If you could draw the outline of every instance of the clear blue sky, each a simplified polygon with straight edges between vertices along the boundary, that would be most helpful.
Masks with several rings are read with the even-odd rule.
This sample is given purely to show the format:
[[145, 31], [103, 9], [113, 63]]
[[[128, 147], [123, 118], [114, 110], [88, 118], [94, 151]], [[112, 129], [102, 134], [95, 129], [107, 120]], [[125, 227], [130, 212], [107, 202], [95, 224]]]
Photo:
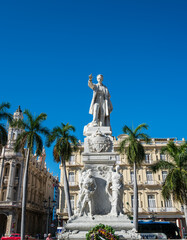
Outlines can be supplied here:
[[[100, 73], [104, 75], [104, 84], [109, 88], [114, 109], [111, 115], [111, 122], [114, 136], [121, 134], [123, 125], [136, 126], [143, 122], [147, 123], [150, 127], [148, 132], [151, 137], [167, 137], [187, 138], [187, 96], [187, 1], [173, 0], [112, 0], [100, 0], [90, 1], [86, 0], [32, 1], [7, 0], [0, 2], [0, 90], [1, 102], [6, 101], [11, 102], [11, 112], [15, 111], [20, 104], [23, 109], [28, 109], [34, 114], [45, 112], [48, 116], [46, 124], [50, 129], [62, 122], [68, 122], [76, 127], [76, 136], [83, 141], [83, 127], [92, 120], [92, 116], [88, 114], [89, 107], [93, 92], [87, 86], [88, 76], [91, 72], [95, 76]], [[56, 175], [59, 171], [58, 165], [53, 163], [51, 149], [47, 149], [47, 165]]]

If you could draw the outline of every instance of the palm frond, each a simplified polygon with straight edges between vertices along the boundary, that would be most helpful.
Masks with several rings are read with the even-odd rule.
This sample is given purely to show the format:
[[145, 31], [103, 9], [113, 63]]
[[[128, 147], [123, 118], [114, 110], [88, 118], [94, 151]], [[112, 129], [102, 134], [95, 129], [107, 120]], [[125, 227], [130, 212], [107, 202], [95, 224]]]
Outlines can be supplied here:
[[151, 166], [150, 167], [151, 169], [154, 173], [161, 169], [173, 169], [175, 166], [173, 163], [162, 160], [161, 160], [157, 162]]
[[10, 103], [6, 102], [2, 102], [0, 105], [0, 111], [4, 111], [8, 108], [9, 110], [10, 106]]
[[41, 137], [36, 133], [35, 132], [34, 139], [35, 137], [36, 151], [36, 155], [39, 156], [41, 155], [43, 147], [43, 142]]
[[26, 146], [27, 138], [28, 133], [26, 132], [24, 132], [20, 134], [17, 139], [14, 145], [14, 148], [15, 152], [19, 152], [21, 150], [23, 153], [24, 151], [24, 147]]
[[24, 112], [24, 113], [27, 117], [29, 121], [28, 125], [32, 125], [34, 121], [33, 117], [31, 113], [27, 108]]
[[140, 124], [134, 131], [135, 136], [137, 133], [143, 129], [147, 129], [146, 130], [148, 129], [148, 125], [145, 123], [141, 123], [143, 124]]
[[7, 135], [7, 131], [5, 127], [4, 128], [3, 124], [0, 124], [0, 145], [5, 146], [7, 143], [7, 139], [8, 139]]
[[149, 135], [148, 135], [144, 133], [139, 133], [135, 136], [139, 139], [140, 139], [144, 140], [147, 144], [148, 143], [150, 142], [150, 138]]
[[131, 129], [126, 125], [124, 125], [123, 129], [122, 129], [124, 134], [133, 135], [134, 134], [132, 130], [133, 129]]
[[24, 121], [20, 119], [19, 120], [15, 119], [13, 119], [10, 124], [11, 127], [22, 129], [25, 129], [26, 125]]
[[37, 130], [38, 132], [46, 136], [46, 137], [50, 134], [50, 130], [46, 127], [43, 127], [39, 126]]
[[12, 114], [8, 113], [7, 110], [8, 109], [10, 108], [10, 104], [8, 102], [6, 103], [4, 102], [0, 104], [0, 121], [3, 120], [8, 120], [8, 122], [11, 122], [12, 120]]

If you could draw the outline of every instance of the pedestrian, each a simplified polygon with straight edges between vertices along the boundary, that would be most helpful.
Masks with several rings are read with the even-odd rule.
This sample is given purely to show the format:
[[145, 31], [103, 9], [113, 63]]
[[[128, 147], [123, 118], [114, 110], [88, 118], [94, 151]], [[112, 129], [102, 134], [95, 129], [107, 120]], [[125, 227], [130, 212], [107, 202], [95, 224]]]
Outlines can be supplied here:
[[51, 233], [49, 233], [47, 238], [45, 239], [48, 240], [52, 240], [51, 235]]

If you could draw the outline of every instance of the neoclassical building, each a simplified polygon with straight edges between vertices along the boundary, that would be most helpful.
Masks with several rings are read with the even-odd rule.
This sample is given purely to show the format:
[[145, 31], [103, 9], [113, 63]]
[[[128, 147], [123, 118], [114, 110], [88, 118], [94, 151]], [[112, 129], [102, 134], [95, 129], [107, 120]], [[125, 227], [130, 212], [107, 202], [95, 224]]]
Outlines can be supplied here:
[[[139, 219], [147, 220], [153, 218], [154, 218], [158, 221], [162, 220], [175, 222], [181, 230], [185, 225], [183, 207], [179, 203], [175, 203], [172, 198], [168, 201], [165, 201], [161, 195], [162, 185], [167, 175], [167, 170], [163, 170], [156, 173], [153, 173], [149, 168], [152, 164], [161, 159], [171, 161], [167, 155], [161, 154], [161, 147], [166, 146], [169, 140], [173, 140], [177, 144], [181, 144], [185, 140], [179, 141], [173, 138], [168, 139], [164, 138], [152, 138], [149, 144], [142, 142], [146, 153], [144, 162], [141, 167], [138, 171], [137, 178], [138, 182], [139, 214]], [[72, 155], [67, 164], [67, 173], [69, 177], [70, 194], [71, 204], [73, 209], [76, 209], [78, 197], [79, 185], [79, 178], [80, 170], [84, 167], [82, 154], [84, 151], [84, 144], [80, 144], [77, 152]], [[129, 164], [127, 158], [125, 154], [119, 154], [117, 157], [117, 165], [118, 163], [121, 169], [120, 171], [123, 175], [124, 186], [125, 186], [123, 194], [123, 211], [132, 217], [133, 205], [133, 187], [134, 175], [133, 168]], [[57, 209], [58, 218], [61, 219], [61, 222], [66, 222], [68, 218], [67, 211], [67, 207], [65, 199], [63, 184], [63, 175], [62, 166], [60, 166], [61, 173], [60, 184], [60, 192], [59, 209]], [[121, 134], [116, 140], [114, 137], [114, 151], [118, 151], [120, 141], [126, 136]]]
[[[13, 232], [18, 233], [20, 232], [21, 216], [22, 190], [24, 170], [25, 169], [26, 149], [24, 156], [21, 152], [16, 153], [14, 150], [14, 143], [19, 135], [23, 130], [16, 128], [9, 127], [8, 132], [8, 142], [6, 147], [1, 149], [0, 154], [0, 235], [8, 235]], [[33, 235], [39, 233], [45, 233], [47, 230], [46, 225], [50, 223], [50, 215], [52, 211], [52, 202], [54, 195], [54, 188], [58, 183], [57, 179], [47, 170], [45, 161], [46, 155], [44, 147], [43, 151], [39, 159], [34, 155], [31, 157], [29, 165], [27, 198], [26, 213], [26, 234], [30, 234]], [[23, 115], [20, 106], [13, 115], [14, 119], [23, 119]], [[47, 209], [44, 205], [44, 200], [47, 204]]]

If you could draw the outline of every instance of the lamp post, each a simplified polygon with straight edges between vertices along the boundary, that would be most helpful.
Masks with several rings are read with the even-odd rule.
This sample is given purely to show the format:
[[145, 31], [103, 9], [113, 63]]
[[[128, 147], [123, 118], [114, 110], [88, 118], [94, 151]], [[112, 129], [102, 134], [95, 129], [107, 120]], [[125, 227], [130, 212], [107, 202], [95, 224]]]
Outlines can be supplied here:
[[[50, 220], [51, 210], [53, 210], [54, 204], [56, 201], [52, 200], [51, 202], [51, 198], [50, 195], [48, 201], [47, 200], [42, 201], [44, 202], [44, 208], [47, 209], [47, 215], [46, 230], [47, 235], [49, 232], [49, 224]], [[48, 206], [47, 207], [47, 202], [48, 202]], [[51, 208], [51, 204], [52, 202], [52, 206]]]

